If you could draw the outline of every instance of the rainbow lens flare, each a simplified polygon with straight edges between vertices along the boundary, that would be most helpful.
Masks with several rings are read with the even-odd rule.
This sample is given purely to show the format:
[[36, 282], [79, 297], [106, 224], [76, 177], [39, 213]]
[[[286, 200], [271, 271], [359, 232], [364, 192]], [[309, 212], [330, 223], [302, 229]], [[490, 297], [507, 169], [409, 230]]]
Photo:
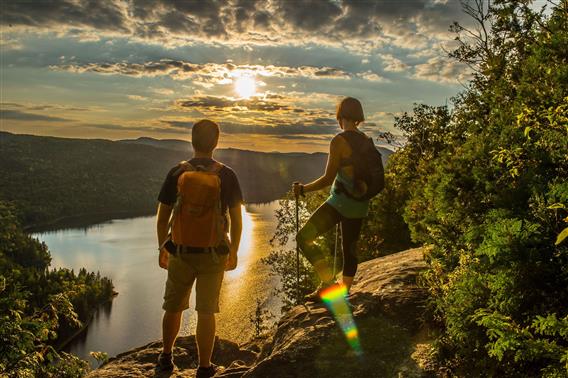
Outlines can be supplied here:
[[362, 351], [358, 331], [348, 302], [347, 295], [348, 294], [346, 286], [342, 284], [336, 284], [324, 289], [320, 295], [325, 305], [333, 315], [342, 332], [344, 333], [348, 343], [357, 355], [362, 355]]

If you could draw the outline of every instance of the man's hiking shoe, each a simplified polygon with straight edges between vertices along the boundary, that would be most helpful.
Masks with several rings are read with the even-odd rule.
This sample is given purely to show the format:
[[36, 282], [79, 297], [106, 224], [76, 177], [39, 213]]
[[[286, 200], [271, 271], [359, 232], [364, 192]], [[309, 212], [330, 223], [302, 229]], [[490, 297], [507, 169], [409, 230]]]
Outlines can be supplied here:
[[170, 371], [174, 370], [173, 357], [171, 353], [169, 354], [160, 353], [157, 364], [158, 369], [162, 371]]
[[198, 367], [195, 378], [206, 378], [213, 377], [216, 373], [217, 372], [219, 367], [216, 365], [212, 364], [208, 367]]
[[325, 283], [322, 281], [316, 289], [311, 293], [304, 296], [304, 300], [307, 302], [322, 302], [321, 294], [324, 290], [333, 285], [337, 283], [336, 282], [334, 279], [334, 281]]

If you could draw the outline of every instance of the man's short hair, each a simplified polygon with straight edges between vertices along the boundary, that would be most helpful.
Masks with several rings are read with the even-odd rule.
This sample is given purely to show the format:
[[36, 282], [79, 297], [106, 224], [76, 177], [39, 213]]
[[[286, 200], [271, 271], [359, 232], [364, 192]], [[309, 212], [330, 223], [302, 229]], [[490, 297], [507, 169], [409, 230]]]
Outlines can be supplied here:
[[360, 101], [352, 97], [347, 97], [340, 102], [337, 107], [336, 117], [339, 121], [340, 118], [351, 120], [357, 123], [361, 123], [365, 120], [363, 110]]
[[193, 125], [192, 130], [192, 143], [194, 150], [207, 153], [213, 151], [217, 145], [220, 133], [218, 124], [210, 120], [205, 119], [197, 122]]

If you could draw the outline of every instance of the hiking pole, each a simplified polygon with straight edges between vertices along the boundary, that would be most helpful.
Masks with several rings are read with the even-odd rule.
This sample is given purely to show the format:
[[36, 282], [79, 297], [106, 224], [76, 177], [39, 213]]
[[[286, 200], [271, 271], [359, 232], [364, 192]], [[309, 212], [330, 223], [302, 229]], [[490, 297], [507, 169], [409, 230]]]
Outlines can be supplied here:
[[[300, 257], [299, 244], [296, 237], [296, 287], [297, 303], [300, 303]], [[296, 195], [295, 202], [295, 210], [296, 232], [296, 236], [298, 235], [299, 231], [299, 197], [300, 196]]]

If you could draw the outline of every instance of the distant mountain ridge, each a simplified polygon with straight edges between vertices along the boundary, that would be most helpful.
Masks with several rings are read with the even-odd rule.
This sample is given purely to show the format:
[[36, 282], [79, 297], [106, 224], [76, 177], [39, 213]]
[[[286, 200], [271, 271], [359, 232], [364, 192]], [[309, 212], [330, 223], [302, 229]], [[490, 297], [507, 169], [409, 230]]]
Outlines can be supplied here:
[[191, 151], [192, 147], [191, 143], [187, 141], [175, 139], [156, 139], [148, 137], [141, 137], [136, 139], [128, 139], [118, 140], [118, 142], [135, 144], [139, 144], [151, 146], [161, 148], [165, 148], [183, 151]]
[[[118, 140], [118, 142], [134, 144], [139, 144], [162, 148], [192, 152], [192, 147], [191, 142], [177, 139], [156, 139], [149, 137], [140, 137], [136, 139], [126, 139]], [[295, 157], [309, 155], [318, 155], [322, 154], [327, 156], [327, 153], [317, 152], [312, 153], [296, 152], [289, 152], [283, 153], [274, 151], [270, 152], [264, 152], [231, 148], [220, 148], [215, 153], [223, 155], [223, 151], [228, 151], [235, 150], [233, 151], [251, 152], [263, 154], [275, 154], [286, 155], [291, 157]], [[381, 153], [383, 160], [383, 165], [386, 165], [388, 158], [394, 151], [378, 146], [377, 148]]]
[[[82, 216], [113, 217], [117, 214], [132, 215], [150, 214], [155, 211], [159, 190], [168, 171], [180, 161], [188, 159], [191, 155], [191, 143], [178, 140], [160, 140], [149, 138], [141, 138], [134, 140], [113, 141], [100, 139], [76, 139], [14, 134], [0, 131], [0, 174], [3, 180], [0, 190], [0, 199], [13, 203], [16, 207], [24, 224], [28, 226], [49, 223], [60, 218]], [[215, 158], [233, 168], [239, 179], [246, 202], [268, 202], [281, 198], [289, 189], [293, 181], [307, 182], [319, 177], [324, 171], [328, 154], [320, 153], [271, 153], [232, 149], [220, 149], [215, 152]]]

